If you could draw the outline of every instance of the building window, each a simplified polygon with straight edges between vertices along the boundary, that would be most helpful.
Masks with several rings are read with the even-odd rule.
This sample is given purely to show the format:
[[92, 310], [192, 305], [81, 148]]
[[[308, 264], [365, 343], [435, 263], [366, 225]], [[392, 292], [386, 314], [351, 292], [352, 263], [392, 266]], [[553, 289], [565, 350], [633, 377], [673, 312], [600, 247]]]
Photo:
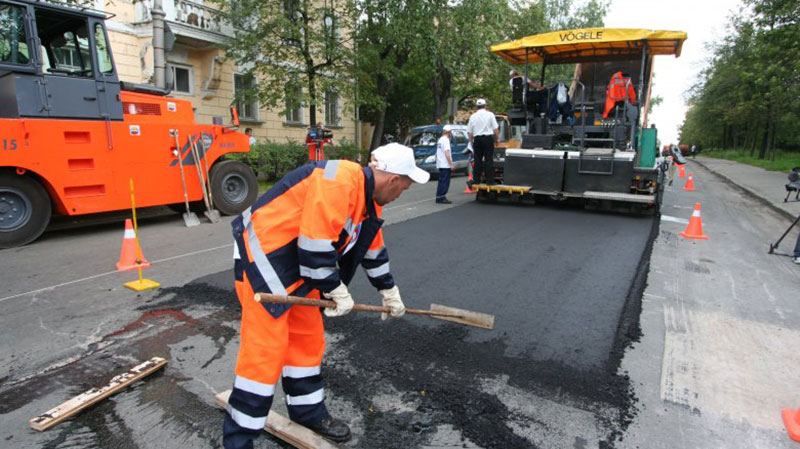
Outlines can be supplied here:
[[255, 90], [256, 86], [254, 77], [252, 75], [238, 74], [234, 74], [234, 92], [237, 111], [240, 118], [246, 120], [258, 120], [258, 104]]
[[303, 118], [302, 115], [302, 91], [299, 85], [295, 84], [288, 84], [286, 90], [285, 96], [286, 116], [286, 123], [296, 123], [294, 124], [302, 123]]
[[340, 119], [339, 96], [337, 92], [333, 90], [327, 90], [325, 93], [325, 124], [328, 126], [340, 126]]
[[167, 68], [171, 73], [173, 82], [173, 91], [178, 93], [189, 94], [193, 94], [193, 71], [191, 67], [187, 66], [181, 66], [168, 63]]

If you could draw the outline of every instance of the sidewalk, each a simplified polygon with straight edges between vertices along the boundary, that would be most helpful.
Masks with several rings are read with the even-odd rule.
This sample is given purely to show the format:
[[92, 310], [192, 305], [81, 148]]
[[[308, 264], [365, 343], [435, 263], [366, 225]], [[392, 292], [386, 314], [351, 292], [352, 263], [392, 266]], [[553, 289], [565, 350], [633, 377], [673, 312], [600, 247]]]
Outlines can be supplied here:
[[[800, 335], [800, 308], [797, 301], [797, 287], [800, 283], [800, 268], [784, 255], [767, 255], [768, 243], [778, 237], [790, 223], [787, 214], [800, 212], [799, 203], [783, 204], [785, 175], [726, 161], [702, 158], [688, 164], [694, 176], [696, 191], [683, 191], [684, 180], [678, 180], [665, 190], [659, 234], [654, 242], [640, 320], [642, 339], [626, 352], [620, 370], [629, 374], [638, 401], [638, 412], [617, 449], [720, 449], [793, 449], [799, 446], [788, 438], [780, 416], [782, 407], [800, 407], [800, 371], [800, 353], [796, 350]], [[691, 214], [695, 203], [702, 203], [702, 220], [707, 240], [685, 240], [679, 236]], [[798, 235], [795, 229], [780, 246], [783, 253], [791, 249]], [[711, 173], [710, 169], [752, 193], [746, 193]]]
[[792, 219], [796, 218], [800, 211], [800, 201], [791, 202], [795, 196], [793, 192], [788, 203], [782, 202], [786, 196], [784, 185], [788, 182], [787, 173], [768, 171], [761, 168], [739, 163], [734, 161], [704, 157], [699, 157], [695, 160], [690, 159], [689, 168], [692, 162], [696, 163], [740, 187], [756, 198]]

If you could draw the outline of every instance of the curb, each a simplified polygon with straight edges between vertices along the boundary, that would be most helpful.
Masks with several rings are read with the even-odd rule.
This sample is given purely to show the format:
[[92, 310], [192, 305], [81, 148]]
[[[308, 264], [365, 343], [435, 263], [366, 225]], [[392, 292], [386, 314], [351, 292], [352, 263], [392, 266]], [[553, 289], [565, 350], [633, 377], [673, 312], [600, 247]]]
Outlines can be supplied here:
[[725, 181], [754, 199], [769, 207], [774, 211], [782, 215], [790, 220], [794, 220], [797, 216], [777, 206], [770, 201], [759, 194], [748, 188], [738, 184], [737, 182], [729, 177], [718, 172], [701, 162], [693, 158], [692, 162], [697, 164]]

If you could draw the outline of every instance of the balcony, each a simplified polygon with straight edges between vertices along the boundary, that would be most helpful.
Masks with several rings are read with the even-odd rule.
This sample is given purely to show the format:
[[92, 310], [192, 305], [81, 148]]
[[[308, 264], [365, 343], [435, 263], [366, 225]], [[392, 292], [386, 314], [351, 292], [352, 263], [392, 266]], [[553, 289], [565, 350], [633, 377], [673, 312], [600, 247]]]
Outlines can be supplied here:
[[[186, 44], [195, 47], [205, 47], [223, 44], [228, 36], [233, 35], [233, 28], [224, 20], [219, 10], [202, 4], [202, 0], [198, 2], [186, 0], [162, 0], [162, 7], [165, 13], [165, 19], [168, 23], [170, 30], [174, 33], [177, 42]], [[152, 12], [153, 0], [142, 0], [135, 3], [135, 25], [146, 24], [152, 21]]]

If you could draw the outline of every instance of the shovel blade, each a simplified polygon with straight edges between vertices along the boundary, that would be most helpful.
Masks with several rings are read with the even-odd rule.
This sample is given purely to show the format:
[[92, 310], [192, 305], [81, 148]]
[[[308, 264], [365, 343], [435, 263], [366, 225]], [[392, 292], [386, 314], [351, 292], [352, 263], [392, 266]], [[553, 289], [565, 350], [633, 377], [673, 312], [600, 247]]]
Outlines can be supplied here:
[[465, 310], [437, 304], [430, 304], [430, 311], [442, 312], [457, 316], [451, 317], [435, 316], [431, 315], [432, 318], [444, 320], [472, 326], [487, 329], [494, 329], [494, 324], [495, 318], [493, 315], [477, 312]]
[[209, 220], [212, 223], [216, 223], [220, 221], [221, 220], [219, 211], [213, 209], [211, 210], [207, 210], [204, 214]]
[[200, 222], [198, 218], [195, 213], [191, 212], [188, 212], [183, 214], [183, 218], [186, 227], [192, 227], [200, 225]]

